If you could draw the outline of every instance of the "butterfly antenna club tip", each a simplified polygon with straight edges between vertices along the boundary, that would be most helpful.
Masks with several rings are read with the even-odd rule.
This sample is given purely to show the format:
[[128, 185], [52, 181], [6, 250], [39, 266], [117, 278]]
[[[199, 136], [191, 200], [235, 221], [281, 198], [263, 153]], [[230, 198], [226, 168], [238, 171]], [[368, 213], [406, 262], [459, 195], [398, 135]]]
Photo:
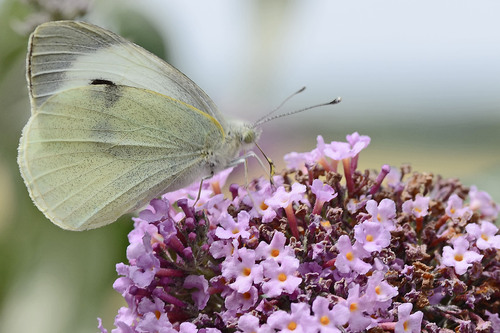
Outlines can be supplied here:
[[341, 98], [340, 96], [336, 98], [329, 103], [327, 104], [330, 105], [337, 104], [341, 102], [342, 100], [342, 96]]

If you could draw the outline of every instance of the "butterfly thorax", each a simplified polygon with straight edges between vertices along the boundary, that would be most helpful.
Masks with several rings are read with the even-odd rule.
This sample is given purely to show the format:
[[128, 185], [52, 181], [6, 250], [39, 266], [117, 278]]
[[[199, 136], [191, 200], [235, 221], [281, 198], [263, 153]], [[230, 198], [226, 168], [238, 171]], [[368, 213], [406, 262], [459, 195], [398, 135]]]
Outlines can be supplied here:
[[224, 139], [221, 143], [221, 146], [214, 149], [213, 153], [209, 159], [210, 168], [212, 173], [214, 174], [232, 165], [237, 164], [241, 152], [251, 149], [260, 136], [260, 131], [256, 129], [249, 124], [237, 121], [228, 122]]

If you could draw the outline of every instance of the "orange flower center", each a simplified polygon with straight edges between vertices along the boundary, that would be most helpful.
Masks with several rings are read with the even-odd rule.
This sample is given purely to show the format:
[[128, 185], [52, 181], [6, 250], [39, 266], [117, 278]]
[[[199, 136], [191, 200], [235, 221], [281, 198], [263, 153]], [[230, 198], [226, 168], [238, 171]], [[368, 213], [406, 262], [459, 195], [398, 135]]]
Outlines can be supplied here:
[[352, 312], [356, 311], [358, 308], [358, 307], [357, 303], [351, 303], [349, 307], [349, 310]]
[[326, 221], [321, 221], [321, 225], [325, 228], [329, 228], [331, 227], [331, 223], [329, 221], [325, 220]]
[[297, 327], [297, 323], [293, 321], [292, 321], [288, 324], [287, 328], [291, 331], [295, 330]]

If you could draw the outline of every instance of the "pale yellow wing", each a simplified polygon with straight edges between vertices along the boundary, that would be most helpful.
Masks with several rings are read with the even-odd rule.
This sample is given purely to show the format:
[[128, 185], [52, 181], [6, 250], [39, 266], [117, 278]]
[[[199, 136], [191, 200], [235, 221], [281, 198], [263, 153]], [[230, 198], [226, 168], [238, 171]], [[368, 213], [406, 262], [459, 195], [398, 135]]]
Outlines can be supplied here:
[[36, 113], [39, 106], [52, 95], [62, 92], [68, 89], [90, 85], [94, 80], [109, 81], [117, 85], [123, 85], [147, 89], [173, 98], [193, 106], [212, 116], [225, 128], [226, 124], [222, 116], [213, 102], [204, 91], [182, 73], [161, 59], [144, 49], [114, 33], [94, 25], [83, 22], [69, 21], [56, 21], [42, 24], [36, 28], [30, 38], [27, 60], [27, 77], [32, 104], [32, 113]]
[[20, 142], [18, 164], [31, 196], [36, 205], [52, 222], [65, 229], [80, 230], [95, 228], [112, 222], [122, 215], [144, 205], [153, 198], [164, 192], [182, 187], [208, 173], [208, 167], [205, 163], [206, 154], [223, 140], [224, 136], [221, 125], [211, 116], [191, 106], [157, 93], [138, 88], [101, 84], [66, 90], [50, 97], [38, 109], [26, 125]]

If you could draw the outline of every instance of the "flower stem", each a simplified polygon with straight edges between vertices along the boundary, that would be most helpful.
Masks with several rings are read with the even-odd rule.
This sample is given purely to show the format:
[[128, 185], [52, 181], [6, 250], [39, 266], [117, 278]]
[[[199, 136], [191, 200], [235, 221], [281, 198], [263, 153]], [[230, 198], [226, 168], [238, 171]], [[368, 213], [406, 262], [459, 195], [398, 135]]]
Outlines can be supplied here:
[[342, 160], [343, 164], [344, 174], [346, 179], [346, 183], [347, 189], [349, 194], [352, 195], [354, 191], [354, 183], [352, 177], [350, 162], [351, 162], [350, 158], [347, 158]]
[[380, 187], [382, 182], [386, 176], [390, 171], [390, 166], [386, 164], [385, 163], [382, 167], [380, 172], [375, 181], [375, 183], [370, 190], [369, 193], [373, 195], [374, 194], [378, 191]]
[[313, 209], [312, 214], [320, 215], [324, 204], [324, 201], [319, 201], [321, 200], [316, 199]]
[[378, 325], [376, 325], [385, 331], [394, 331], [395, 329], [396, 323], [394, 322], [385, 322], [381, 323], [378, 323]]
[[298, 240], [299, 238], [299, 234], [298, 230], [297, 223], [293, 209], [292, 204], [291, 204], [285, 208], [285, 213], [286, 213], [290, 228], [293, 236]]

